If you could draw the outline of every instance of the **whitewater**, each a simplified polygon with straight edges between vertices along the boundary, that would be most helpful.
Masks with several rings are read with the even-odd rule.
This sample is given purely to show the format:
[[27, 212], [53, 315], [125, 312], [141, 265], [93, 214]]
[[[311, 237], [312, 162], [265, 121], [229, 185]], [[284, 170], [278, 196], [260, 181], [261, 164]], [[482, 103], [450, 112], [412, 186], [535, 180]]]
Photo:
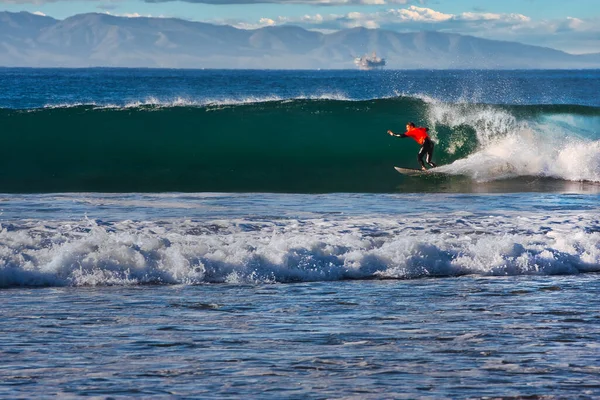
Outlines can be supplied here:
[[[449, 195], [423, 199], [413, 195], [378, 196], [341, 194], [320, 196], [263, 194], [259, 195], [212, 194], [200, 195], [83, 195], [6, 197], [2, 198], [3, 210], [12, 210], [0, 227], [0, 287], [29, 286], [95, 286], [149, 284], [179, 284], [196, 285], [208, 283], [250, 284], [382, 279], [409, 279], [476, 275], [485, 276], [566, 275], [600, 271], [600, 217], [596, 208], [600, 196], [528, 195]], [[54, 206], [48, 210], [41, 208], [48, 201]], [[64, 219], [68, 215], [80, 215], [81, 219]]]
[[[281, 398], [599, 398], [600, 286], [600, 71], [207, 71], [92, 69], [3, 69], [0, 75], [3, 152], [0, 162], [0, 355], [0, 397]], [[386, 135], [388, 129], [401, 132], [408, 120], [429, 128], [435, 146], [434, 159], [443, 175], [405, 177], [392, 167], [417, 167], [418, 144]]]

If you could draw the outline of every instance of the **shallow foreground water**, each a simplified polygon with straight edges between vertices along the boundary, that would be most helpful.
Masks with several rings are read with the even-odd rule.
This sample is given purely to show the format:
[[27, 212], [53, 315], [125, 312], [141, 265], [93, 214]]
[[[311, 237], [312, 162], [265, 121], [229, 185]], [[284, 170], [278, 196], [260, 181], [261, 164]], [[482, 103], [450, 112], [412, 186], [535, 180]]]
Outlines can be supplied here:
[[1, 302], [5, 305], [0, 323], [2, 363], [0, 367], [0, 396], [8, 398], [50, 396], [111, 396], [239, 398], [383, 398], [445, 397], [449, 398], [547, 395], [572, 398], [600, 397], [600, 309], [598, 273], [573, 276], [469, 277], [408, 280], [323, 282], [263, 285], [147, 286], [134, 287], [14, 289], [0, 291]]

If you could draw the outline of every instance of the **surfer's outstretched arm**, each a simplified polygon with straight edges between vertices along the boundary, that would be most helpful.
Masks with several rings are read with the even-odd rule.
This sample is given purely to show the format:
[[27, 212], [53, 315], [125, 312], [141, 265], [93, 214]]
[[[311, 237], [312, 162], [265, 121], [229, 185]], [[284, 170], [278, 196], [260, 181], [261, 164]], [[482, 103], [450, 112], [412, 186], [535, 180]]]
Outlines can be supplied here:
[[387, 131], [387, 132], [390, 136], [401, 137], [399, 138], [404, 138], [409, 137], [404, 134], [397, 134], [395, 133], [390, 130]]

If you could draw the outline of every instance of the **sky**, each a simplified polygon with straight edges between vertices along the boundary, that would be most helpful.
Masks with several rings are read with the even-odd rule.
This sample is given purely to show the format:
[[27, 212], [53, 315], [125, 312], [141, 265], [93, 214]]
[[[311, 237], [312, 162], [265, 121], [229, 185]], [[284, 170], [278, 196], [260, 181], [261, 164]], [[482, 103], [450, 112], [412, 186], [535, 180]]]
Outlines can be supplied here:
[[490, 39], [512, 41], [554, 48], [575, 54], [590, 53], [600, 53], [600, 0], [0, 0], [0, 10], [13, 12], [22, 11], [34, 12], [61, 19], [77, 14], [95, 12], [131, 17], [145, 16], [182, 18], [188, 20], [232, 25], [244, 29], [254, 29], [265, 26], [289, 24], [326, 33], [346, 28], [359, 27], [386, 29], [401, 32], [408, 32], [425, 30], [457, 33]]

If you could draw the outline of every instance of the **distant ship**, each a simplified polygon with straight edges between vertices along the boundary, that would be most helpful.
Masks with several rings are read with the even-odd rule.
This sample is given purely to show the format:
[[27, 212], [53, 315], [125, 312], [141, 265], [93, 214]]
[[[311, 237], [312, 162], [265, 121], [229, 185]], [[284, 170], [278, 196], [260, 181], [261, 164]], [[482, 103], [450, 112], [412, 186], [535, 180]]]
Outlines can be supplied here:
[[354, 62], [360, 70], [371, 70], [376, 68], [380, 68], [385, 67], [386, 63], [385, 59], [377, 57], [374, 51], [371, 56], [367, 55], [360, 57], [355, 58]]

